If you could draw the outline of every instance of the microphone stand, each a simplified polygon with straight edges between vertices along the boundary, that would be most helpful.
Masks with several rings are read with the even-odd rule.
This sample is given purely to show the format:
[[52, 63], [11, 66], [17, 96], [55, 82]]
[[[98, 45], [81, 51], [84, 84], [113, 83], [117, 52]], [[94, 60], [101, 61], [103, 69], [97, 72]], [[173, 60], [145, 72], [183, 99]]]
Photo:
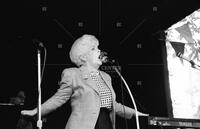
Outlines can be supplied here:
[[132, 94], [130, 90], [128, 85], [123, 77], [117, 68], [114, 66], [114, 69], [120, 77], [124, 83], [127, 89], [130, 96], [135, 109], [136, 119], [136, 123], [137, 129], [140, 129], [139, 122], [138, 112], [137, 107]]
[[37, 127], [40, 129], [42, 128], [41, 111], [41, 64], [40, 66], [41, 62], [40, 64], [41, 60], [41, 56], [39, 48], [38, 47], [37, 55], [38, 63], [37, 67], [38, 65], [38, 108], [37, 112], [38, 116]]

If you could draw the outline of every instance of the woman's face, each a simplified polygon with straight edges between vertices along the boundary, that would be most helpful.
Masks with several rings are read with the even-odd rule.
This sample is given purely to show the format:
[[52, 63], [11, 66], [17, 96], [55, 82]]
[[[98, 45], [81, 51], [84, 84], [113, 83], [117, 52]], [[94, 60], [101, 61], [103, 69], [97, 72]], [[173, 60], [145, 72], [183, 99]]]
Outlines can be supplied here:
[[102, 61], [99, 59], [100, 53], [101, 52], [98, 47], [97, 45], [93, 45], [89, 50], [89, 51], [87, 55], [87, 61], [91, 66], [98, 67], [101, 65], [102, 65]]

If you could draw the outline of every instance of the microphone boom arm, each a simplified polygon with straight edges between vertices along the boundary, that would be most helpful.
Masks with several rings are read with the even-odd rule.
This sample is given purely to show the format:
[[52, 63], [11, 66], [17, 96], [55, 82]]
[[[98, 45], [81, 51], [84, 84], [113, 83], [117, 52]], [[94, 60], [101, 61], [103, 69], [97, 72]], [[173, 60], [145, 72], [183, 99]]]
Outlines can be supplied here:
[[128, 85], [123, 77], [117, 68], [114, 66], [114, 69], [120, 77], [124, 83], [127, 89], [132, 101], [133, 105], [135, 109], [136, 121], [136, 123], [137, 129], [140, 129], [139, 122], [138, 112], [136, 104], [132, 94], [130, 90]]

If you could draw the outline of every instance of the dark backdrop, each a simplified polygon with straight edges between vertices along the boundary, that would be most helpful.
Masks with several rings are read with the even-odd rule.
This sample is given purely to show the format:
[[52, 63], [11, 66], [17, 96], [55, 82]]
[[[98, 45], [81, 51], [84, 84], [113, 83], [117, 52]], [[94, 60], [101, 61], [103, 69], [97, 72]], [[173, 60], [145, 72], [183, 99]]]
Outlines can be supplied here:
[[[166, 66], [163, 54], [164, 40], [163, 42], [162, 32], [173, 24], [179, 21], [197, 9], [200, 4], [197, 0], [186, 1], [176, 0], [124, 0], [109, 0], [105, 1], [97, 0], [89, 0], [85, 1], [77, 0], [70, 1], [62, 0], [58, 1], [36, 0], [31, 0], [27, 1], [23, 0], [14, 1], [8, 0], [1, 1], [0, 10], [1, 17], [0, 24], [1, 46], [1, 74], [0, 103], [8, 103], [10, 97], [16, 96], [18, 91], [23, 90], [26, 95], [25, 105], [20, 107], [8, 106], [0, 106], [1, 116], [1, 126], [8, 126], [8, 128], [15, 128], [16, 123], [20, 115], [20, 110], [25, 109], [30, 109], [36, 106], [37, 102], [37, 43], [32, 42], [34, 38], [43, 43], [47, 49], [47, 60], [42, 82], [42, 101], [44, 101], [55, 93], [58, 87], [62, 70], [65, 68], [75, 66], [69, 61], [68, 53], [74, 40], [84, 34], [93, 34], [100, 40], [100, 49], [107, 51], [111, 57], [118, 61], [118, 68], [120, 68], [122, 74], [129, 85], [134, 97], [139, 110], [148, 113], [152, 116], [159, 116], [168, 117], [168, 111], [166, 97]], [[68, 102], [56, 111], [46, 116], [47, 120], [44, 124], [44, 128], [64, 128], [71, 109], [70, 109]], [[128, 106], [133, 107], [127, 91], [117, 74], [113, 71], [112, 66], [106, 65], [100, 68], [110, 74], [113, 80], [113, 86], [117, 94], [117, 100]], [[124, 119], [117, 117], [117, 129], [125, 128], [126, 126]], [[127, 120], [127, 126], [130, 128], [136, 128], [135, 123], [135, 119]], [[147, 128], [148, 122], [141, 119], [141, 128]], [[42, 51], [42, 61], [45, 53]], [[4, 119], [6, 115], [11, 119]]]

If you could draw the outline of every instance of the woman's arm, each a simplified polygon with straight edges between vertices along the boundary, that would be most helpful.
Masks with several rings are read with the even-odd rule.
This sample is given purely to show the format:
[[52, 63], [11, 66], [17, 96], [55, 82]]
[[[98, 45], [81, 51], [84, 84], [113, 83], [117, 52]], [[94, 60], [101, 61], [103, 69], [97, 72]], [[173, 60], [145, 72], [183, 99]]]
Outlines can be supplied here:
[[[135, 110], [131, 108], [116, 102], [115, 103], [115, 110], [116, 114], [122, 117], [124, 117], [128, 119], [130, 119], [134, 116], [136, 115], [136, 111]], [[149, 115], [138, 111], [138, 115], [141, 116], [147, 116]]]
[[[41, 112], [42, 116], [48, 114], [50, 112], [55, 110], [62, 105], [67, 101], [70, 99], [72, 92], [72, 71], [68, 69], [67, 69], [63, 71], [60, 84], [60, 87], [55, 94], [41, 105]], [[37, 108], [35, 108], [31, 110], [25, 110], [21, 111], [21, 113], [22, 115], [26, 115], [33, 116], [37, 114]]]

